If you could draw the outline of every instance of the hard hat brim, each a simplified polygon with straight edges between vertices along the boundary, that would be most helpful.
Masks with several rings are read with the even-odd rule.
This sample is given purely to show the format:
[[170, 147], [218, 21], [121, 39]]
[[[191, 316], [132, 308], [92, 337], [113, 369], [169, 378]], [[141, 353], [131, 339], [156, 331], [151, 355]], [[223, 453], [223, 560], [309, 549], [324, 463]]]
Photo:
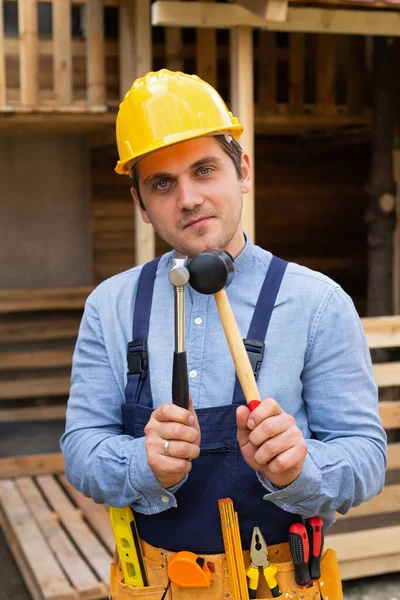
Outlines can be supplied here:
[[136, 165], [143, 158], [157, 151], [182, 142], [202, 137], [206, 137], [226, 134], [230, 133], [234, 139], [238, 139], [242, 135], [244, 128], [240, 123], [235, 125], [231, 125], [225, 128], [219, 128], [218, 130], [212, 129], [206, 131], [202, 130], [189, 131], [179, 135], [179, 139], [160, 140], [158, 145], [154, 146], [154, 142], [148, 151], [144, 150], [139, 156], [133, 156], [126, 158], [122, 161], [118, 161], [115, 170], [116, 173], [122, 175], [130, 175], [132, 167]]

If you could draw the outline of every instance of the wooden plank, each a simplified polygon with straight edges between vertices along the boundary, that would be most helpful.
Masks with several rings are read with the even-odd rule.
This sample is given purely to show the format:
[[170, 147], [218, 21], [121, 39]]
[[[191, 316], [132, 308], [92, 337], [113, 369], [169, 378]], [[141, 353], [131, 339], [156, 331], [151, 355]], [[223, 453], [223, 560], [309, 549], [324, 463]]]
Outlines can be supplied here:
[[276, 33], [273, 32], [259, 31], [259, 47], [258, 51], [259, 59], [259, 67], [258, 80], [259, 84], [258, 103], [258, 107], [260, 111], [264, 111], [269, 114], [273, 114], [277, 109], [277, 42]]
[[[254, 161], [254, 92], [253, 69], [253, 30], [248, 27], [238, 27], [232, 29], [230, 42], [231, 52], [231, 110], [240, 120], [244, 127], [244, 132], [239, 140], [244, 150], [249, 155], [252, 166]], [[251, 190], [244, 198], [242, 217], [242, 227], [252, 241], [255, 241], [255, 220], [254, 179]]]
[[[15, 548], [14, 556], [19, 556], [18, 563], [23, 574], [30, 572], [29, 580], [34, 579], [41, 592], [43, 598], [47, 600], [72, 600], [76, 599], [75, 593], [63, 573], [60, 567], [49, 548], [28, 507], [21, 496], [12, 480], [1, 480], [0, 485], [0, 495], [1, 509], [7, 522], [10, 530], [15, 537], [15, 542], [10, 544]], [[11, 538], [7, 536], [9, 543]]]
[[86, 519], [90, 524], [103, 542], [107, 549], [113, 554], [115, 547], [115, 542], [110, 522], [109, 511], [105, 505], [94, 503], [91, 499], [86, 497], [73, 487], [67, 480], [66, 475], [60, 475], [58, 478], [68, 494], [82, 511]]
[[24, 399], [56, 396], [65, 396], [69, 394], [70, 386], [70, 376], [56, 376], [44, 378], [36, 378], [11, 381], [0, 381], [0, 400], [9, 400]]
[[[182, 31], [180, 28], [170, 27], [166, 27], [164, 31], [165, 39], [165, 64], [167, 68], [173, 71], [184, 71], [184, 51], [182, 35]], [[154, 43], [153, 46], [153, 56], [155, 55], [154, 48]], [[196, 53], [197, 51], [197, 43], [196, 45]]]
[[24, 408], [2, 409], [0, 411], [0, 423], [7, 423], [16, 422], [20, 423], [28, 421], [30, 422], [35, 421], [60, 420], [65, 419], [66, 408], [66, 404], [61, 405], [51, 406], [40, 406]]
[[65, 493], [57, 483], [53, 476], [49, 475], [42, 475], [37, 477], [37, 482], [49, 503], [58, 514], [62, 523], [71, 537], [78, 546], [81, 552], [93, 569], [103, 582], [109, 585], [109, 575], [111, 555], [99, 542], [98, 538], [91, 531], [84, 520], [80, 511], [75, 508]]
[[20, 49], [19, 53], [20, 59], [20, 80], [21, 104], [34, 107], [37, 103], [38, 93], [38, 58], [37, 5], [36, 0], [25, 0], [22, 2], [18, 2], [18, 10], [19, 42]]
[[335, 36], [317, 35], [317, 42], [316, 65], [316, 76], [317, 80], [316, 87], [316, 109], [319, 114], [334, 114], [336, 111], [336, 40]]
[[[143, 76], [151, 70], [152, 60], [151, 26], [150, 17], [150, 0], [121, 0], [120, 7], [120, 79], [121, 83], [120, 94], [122, 98], [137, 77]], [[152, 226], [142, 221], [138, 208], [134, 212], [135, 242], [135, 264], [142, 264], [151, 260], [155, 257], [155, 233]]]
[[[196, 33], [196, 73], [207, 82], [214, 87], [217, 87], [217, 37], [216, 30], [210, 29], [198, 29]], [[210, 2], [211, 0], [206, 0]]]
[[229, 4], [215, 3], [211, 6], [204, 2], [181, 2], [172, 1], [164, 2], [155, 1], [152, 6], [152, 26], [204, 27], [209, 28], [229, 28], [238, 26], [267, 28], [276, 31], [320, 33], [329, 33], [400, 36], [400, 13], [392, 10], [384, 11], [372, 11], [344, 10], [333, 8], [299, 8], [289, 6], [287, 20], [283, 22], [268, 21], [236, 4]]
[[10, 478], [29, 475], [37, 475], [45, 473], [62, 473], [64, 470], [64, 461], [61, 453], [49, 453], [47, 454], [39, 454], [24, 456], [17, 456], [4, 458], [0, 458], [0, 478]]
[[66, 105], [71, 104], [73, 96], [72, 91], [72, 50], [71, 17], [71, 9], [70, 0], [53, 0], [52, 4], [53, 22], [53, 41], [54, 45], [53, 58], [54, 89], [57, 103], [61, 105]]
[[349, 41], [349, 49], [347, 67], [347, 102], [349, 114], [358, 114], [364, 112], [366, 99], [365, 96], [366, 81], [365, 58], [365, 38], [361, 36], [350, 36]]
[[385, 429], [390, 430], [400, 428], [400, 401], [383, 401], [379, 403], [379, 411], [382, 422]]
[[305, 34], [301, 33], [292, 33], [289, 37], [289, 112], [292, 114], [302, 114], [304, 111], [304, 87], [305, 65]]
[[[381, 575], [384, 573], [392, 573], [400, 571], [400, 553], [388, 554], [384, 551], [381, 556], [376, 557], [372, 562], [370, 558], [362, 559], [357, 559], [347, 562], [339, 560], [340, 564], [340, 574], [343, 581], [353, 579], [365, 577], [369, 578], [375, 575]], [[355, 537], [358, 533], [354, 533]]]
[[13, 342], [36, 341], [67, 339], [75, 340], [78, 334], [80, 322], [81, 321], [77, 319], [63, 320], [41, 320], [25, 322], [24, 321], [0, 323], [0, 338], [1, 342]]
[[393, 444], [388, 444], [387, 459], [388, 457], [388, 470], [395, 469], [400, 469], [400, 443], [391, 443]]
[[287, 20], [288, 10], [288, 0], [268, 0], [266, 6], [264, 17], [267, 21], [283, 22]]
[[[69, 579], [79, 594], [81, 594], [101, 597], [102, 587], [80, 555], [76, 548], [72, 543], [58, 522], [57, 516], [49, 509], [38, 489], [30, 477], [22, 477], [16, 479], [15, 483], [18, 490], [24, 500], [48, 544]], [[94, 505], [93, 500], [90, 504]]]
[[103, 105], [106, 99], [105, 84], [105, 66], [104, 19], [104, 12], [102, 0], [86, 0], [86, 41], [87, 45], [86, 56], [87, 84], [87, 99], [90, 105]]
[[52, 367], [71, 367], [72, 361], [73, 349], [67, 350], [53, 350], [26, 352], [10, 352], [0, 353], [0, 371], [8, 370], [29, 369], [44, 369]]
[[376, 382], [379, 387], [391, 386], [395, 386], [400, 385], [400, 362], [393, 362], [389, 363], [381, 363], [373, 365], [373, 369]]
[[0, 313], [26, 312], [31, 311], [74, 309], [82, 309], [86, 301], [87, 297], [93, 290], [93, 286], [83, 286], [79, 287], [54, 288], [34, 289], [28, 289], [0, 290]]
[[400, 345], [400, 316], [390, 316], [386, 317], [370, 317], [361, 319], [365, 334], [370, 348], [395, 347]]
[[0, 2], [0, 106], [6, 105], [7, 100], [6, 77], [5, 56], [4, 33], [3, 5], [3, 2]]
[[381, 555], [388, 554], [400, 553], [400, 525], [390, 527], [383, 527], [375, 529], [358, 531], [356, 536], [354, 532], [341, 533], [326, 535], [325, 547], [332, 547], [337, 551], [341, 561], [351, 561], [368, 558], [372, 560]]
[[352, 519], [361, 517], [400, 512], [400, 485], [387, 485], [380, 494], [367, 502], [364, 503], [359, 506], [351, 508], [349, 512], [345, 515], [337, 515], [338, 519], [343, 520]]

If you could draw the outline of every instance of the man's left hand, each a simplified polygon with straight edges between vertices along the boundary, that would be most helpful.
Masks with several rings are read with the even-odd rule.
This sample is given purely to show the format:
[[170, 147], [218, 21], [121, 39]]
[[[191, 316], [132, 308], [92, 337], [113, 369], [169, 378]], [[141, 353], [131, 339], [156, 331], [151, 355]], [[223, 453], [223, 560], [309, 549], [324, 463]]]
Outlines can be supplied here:
[[284, 412], [274, 398], [266, 398], [251, 413], [246, 406], [240, 406], [237, 410], [237, 424], [238, 428], [237, 439], [244, 459], [251, 468], [265, 475], [272, 484], [281, 487], [286, 487], [296, 479], [300, 473], [307, 454], [307, 445], [301, 431], [297, 426], [294, 417]]

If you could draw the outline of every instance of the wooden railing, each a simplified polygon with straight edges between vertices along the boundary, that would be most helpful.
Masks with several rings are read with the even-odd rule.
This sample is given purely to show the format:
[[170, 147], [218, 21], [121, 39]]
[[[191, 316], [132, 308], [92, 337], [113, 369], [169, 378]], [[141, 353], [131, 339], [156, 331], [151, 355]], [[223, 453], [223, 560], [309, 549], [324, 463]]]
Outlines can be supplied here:
[[[141, 35], [120, 13], [127, 5], [117, 0], [0, 0], [0, 112], [103, 112], [117, 108], [122, 93], [121, 84], [127, 89], [131, 82], [120, 77], [120, 64], [122, 71], [126, 62], [119, 57], [118, 22], [121, 36], [128, 25], [130, 38]], [[316, 127], [361, 125], [371, 122], [368, 98], [368, 39], [362, 36], [330, 35], [302, 33], [284, 33], [254, 30], [253, 58], [254, 70], [255, 126], [256, 134]], [[152, 60], [154, 69], [165, 67], [196, 73], [216, 87], [231, 106], [232, 64], [234, 57], [234, 36], [223, 30], [198, 28], [195, 33], [176, 27], [157, 27], [153, 29]], [[47, 11], [47, 27], [43, 29], [43, 14], [39, 14], [39, 7]], [[134, 56], [138, 69], [143, 48], [139, 48]], [[10, 30], [10, 10], [13, 6], [14, 24]]]
[[[104, 11], [106, 6], [117, 6], [116, 0], [55, 0], [45, 2], [41, 0], [17, 0], [4, 2], [0, 0], [0, 110], [4, 112], [8, 110], [29, 112], [33, 110], [50, 111], [54, 110], [66, 112], [81, 111], [104, 112], [108, 100], [118, 101], [119, 96], [118, 83], [116, 63], [118, 59], [117, 38], [106, 42], [104, 34]], [[72, 34], [72, 9], [82, 23], [83, 32]], [[43, 32], [43, 13], [39, 12], [40, 4], [47, 9], [47, 26]], [[110, 63], [106, 73], [106, 62]]]

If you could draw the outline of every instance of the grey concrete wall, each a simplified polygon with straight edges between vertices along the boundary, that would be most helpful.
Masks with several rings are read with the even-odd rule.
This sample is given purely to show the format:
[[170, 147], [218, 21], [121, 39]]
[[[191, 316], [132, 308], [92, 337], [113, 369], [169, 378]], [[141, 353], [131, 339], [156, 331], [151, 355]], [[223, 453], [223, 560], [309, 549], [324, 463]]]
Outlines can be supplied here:
[[16, 135], [12, 136], [0, 136], [0, 289], [20, 288], [76, 286], [92, 283], [92, 256], [90, 222], [89, 159], [85, 137], [63, 136]]

